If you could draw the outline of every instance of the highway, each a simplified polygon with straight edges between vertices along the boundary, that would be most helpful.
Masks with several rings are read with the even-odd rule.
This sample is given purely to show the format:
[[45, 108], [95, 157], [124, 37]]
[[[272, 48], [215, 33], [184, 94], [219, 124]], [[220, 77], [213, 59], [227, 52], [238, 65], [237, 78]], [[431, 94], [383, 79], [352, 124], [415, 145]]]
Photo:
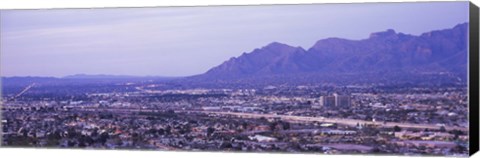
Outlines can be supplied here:
[[[440, 129], [440, 126], [433, 124], [420, 124], [397, 122], [379, 122], [360, 120], [353, 119], [335, 118], [314, 117], [308, 116], [281, 115], [271, 114], [246, 113], [236, 112], [223, 112], [217, 111], [185, 110], [175, 110], [175, 112], [199, 113], [219, 115], [222, 116], [231, 116], [243, 118], [256, 118], [254, 119], [263, 118], [278, 118], [285, 121], [294, 122], [310, 122], [333, 123], [343, 125], [352, 126], [356, 126], [358, 122], [358, 124], [363, 124], [376, 125], [382, 127], [392, 127], [397, 126], [403, 128], [414, 128], [423, 130], [424, 129]], [[87, 107], [85, 108], [76, 108], [76, 110], [85, 111], [99, 111], [122, 112], [158, 112], [161, 110], [155, 109], [134, 109], [114, 108], [102, 109]], [[468, 128], [455, 126], [453, 127], [449, 126], [445, 126], [445, 130], [459, 130], [468, 132]]]
[[[314, 122], [333, 123], [350, 126], [356, 126], [357, 123], [362, 124], [366, 124], [375, 125], [383, 127], [392, 127], [397, 126], [402, 128], [433, 129], [440, 129], [440, 126], [432, 124], [415, 124], [411, 123], [389, 122], [384, 123], [382, 122], [377, 122], [361, 120], [350, 119], [336, 118], [312, 117], [308, 116], [296, 116], [286, 115], [264, 114], [246, 113], [232, 112], [228, 112], [206, 111], [195, 111], [200, 112], [208, 114], [212, 114], [228, 116], [235, 116], [243, 118], [279, 118], [286, 121], [299, 122]], [[448, 130], [454, 130], [468, 131], [468, 128], [460, 127], [450, 127], [446, 126], [445, 129]]]
[[29, 85], [19, 93], [17, 95], [16, 94], [14, 98], [16, 98], [20, 96], [26, 92], [30, 89], [36, 84], [34, 83], [33, 83]]

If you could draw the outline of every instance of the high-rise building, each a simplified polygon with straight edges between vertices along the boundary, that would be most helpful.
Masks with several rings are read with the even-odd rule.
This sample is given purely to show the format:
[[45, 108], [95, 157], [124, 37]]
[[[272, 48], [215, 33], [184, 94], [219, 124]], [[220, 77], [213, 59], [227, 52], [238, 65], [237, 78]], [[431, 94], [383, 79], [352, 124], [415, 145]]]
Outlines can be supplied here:
[[350, 96], [346, 95], [342, 95], [334, 94], [335, 100], [335, 106], [343, 107], [347, 107], [350, 106]]
[[330, 107], [331, 107], [335, 106], [336, 102], [335, 100], [336, 100], [334, 96], [321, 96], [320, 98], [320, 102], [321, 106]]
[[321, 96], [319, 102], [320, 102], [320, 106], [331, 107], [337, 106], [340, 107], [346, 107], [350, 106], [351, 102], [350, 100], [350, 96], [346, 95], [339, 95], [335, 93], [333, 96]]

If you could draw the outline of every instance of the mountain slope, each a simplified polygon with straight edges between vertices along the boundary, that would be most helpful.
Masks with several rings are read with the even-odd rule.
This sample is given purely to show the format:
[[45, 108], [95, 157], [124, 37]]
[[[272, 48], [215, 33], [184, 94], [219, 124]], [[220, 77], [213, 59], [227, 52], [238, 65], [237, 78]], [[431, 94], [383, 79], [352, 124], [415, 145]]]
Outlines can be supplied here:
[[418, 36], [398, 33], [391, 29], [382, 32], [372, 33], [369, 38], [361, 40], [352, 40], [337, 38], [330, 38], [317, 41], [312, 47], [307, 50], [300, 47], [295, 47], [280, 43], [274, 42], [262, 48], [256, 49], [249, 53], [245, 53], [238, 57], [232, 58], [202, 74], [194, 77], [198, 79], [220, 79], [224, 80], [272, 76], [302, 74], [317, 75], [374, 73], [388, 73], [392, 72], [399, 73], [450, 73], [454, 74], [458, 77], [465, 79], [467, 74], [467, 61], [468, 23], [462, 23], [450, 29], [438, 30], [425, 33]]

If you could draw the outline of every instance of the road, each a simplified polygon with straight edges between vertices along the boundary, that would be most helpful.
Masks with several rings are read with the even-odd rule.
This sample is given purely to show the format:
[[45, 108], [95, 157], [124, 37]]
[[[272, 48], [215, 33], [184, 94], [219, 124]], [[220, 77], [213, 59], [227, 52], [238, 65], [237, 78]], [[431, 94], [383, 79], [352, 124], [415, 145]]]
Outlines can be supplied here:
[[[377, 122], [361, 120], [350, 119], [336, 118], [312, 117], [306, 116], [296, 116], [286, 115], [264, 114], [246, 113], [232, 112], [228, 112], [206, 111], [196, 111], [208, 114], [214, 114], [227, 116], [235, 116], [245, 118], [262, 118], [260, 117], [269, 118], [279, 118], [286, 121], [292, 121], [315, 122], [333, 123], [350, 126], [356, 126], [357, 123], [362, 124], [367, 124], [376, 125], [384, 127], [392, 127], [397, 126], [402, 128], [433, 129], [440, 129], [440, 126], [432, 124], [416, 124], [410, 123], [388, 122], [385, 123], [381, 122]], [[468, 131], [468, 128], [460, 127], [445, 127], [446, 130], [454, 130]]]
[[36, 84], [34, 83], [33, 83], [29, 85], [14, 97], [15, 98], [19, 97], [20, 96], [26, 92], [30, 89]]
[[[234, 116], [244, 118], [279, 118], [285, 121], [298, 122], [312, 122], [333, 123], [350, 126], [356, 126], [358, 122], [358, 124], [366, 124], [375, 125], [383, 127], [392, 127], [397, 126], [403, 128], [414, 128], [423, 130], [424, 129], [440, 129], [440, 126], [433, 124], [416, 124], [412, 123], [392, 122], [379, 122], [360, 120], [353, 119], [335, 118], [314, 117], [308, 116], [298, 116], [286, 115], [264, 114], [250, 113], [230, 112], [210, 111], [206, 111], [180, 110], [175, 110], [175, 112], [186, 112], [197, 113], [212, 114], [226, 116]], [[82, 109], [76, 109], [83, 111], [100, 111], [123, 112], [158, 112], [161, 110], [155, 109], [135, 109], [113, 108], [104, 109], [90, 108], [86, 108]], [[446, 130], [455, 130], [468, 131], [468, 128], [455, 126], [456, 127], [446, 126], [445, 127]]]

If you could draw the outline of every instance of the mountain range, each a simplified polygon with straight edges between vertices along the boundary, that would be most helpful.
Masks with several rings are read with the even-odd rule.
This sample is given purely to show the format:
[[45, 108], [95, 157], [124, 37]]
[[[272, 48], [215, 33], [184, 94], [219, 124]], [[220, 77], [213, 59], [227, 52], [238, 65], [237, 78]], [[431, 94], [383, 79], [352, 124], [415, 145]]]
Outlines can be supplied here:
[[282, 77], [303, 75], [304, 76], [316, 76], [351, 74], [370, 74], [374, 73], [388, 76], [388, 74], [430, 74], [443, 73], [452, 74], [456, 77], [466, 80], [467, 76], [468, 56], [467, 50], [468, 36], [468, 23], [464, 23], [456, 25], [452, 28], [427, 32], [417, 36], [402, 33], [398, 33], [392, 29], [381, 32], [371, 33], [368, 39], [357, 40], [353, 40], [338, 38], [328, 38], [317, 41], [311, 48], [305, 49], [301, 47], [296, 47], [277, 42], [273, 42], [263, 47], [255, 49], [249, 53], [244, 53], [238, 57], [234, 57], [217, 66], [212, 68], [205, 73], [191, 77], [191, 79], [198, 80], [222, 80], [227, 81], [232, 80], [262, 78], [270, 76], [282, 76]]
[[93, 84], [117, 83], [135, 81], [143, 82], [148, 81], [168, 82], [171, 86], [203, 86], [207, 87], [230, 86], [259, 86], [275, 84], [316, 84], [321, 83], [354, 84], [375, 83], [399, 85], [415, 85], [424, 83], [436, 85], [443, 84], [466, 84], [468, 72], [468, 52], [467, 48], [468, 40], [468, 23], [457, 24], [452, 28], [427, 32], [419, 35], [411, 35], [397, 32], [392, 29], [380, 32], [372, 33], [368, 38], [360, 40], [353, 40], [338, 38], [330, 38], [319, 40], [311, 47], [307, 49], [300, 47], [296, 47], [277, 42], [273, 42], [263, 47], [255, 49], [248, 53], [244, 53], [237, 57], [233, 57], [202, 74], [186, 77], [133, 76], [117, 75], [105, 75], [101, 74], [95, 75], [78, 74], [60, 78], [50, 77], [2, 77], [2, 86], [25, 86], [34, 82], [46, 85]]

